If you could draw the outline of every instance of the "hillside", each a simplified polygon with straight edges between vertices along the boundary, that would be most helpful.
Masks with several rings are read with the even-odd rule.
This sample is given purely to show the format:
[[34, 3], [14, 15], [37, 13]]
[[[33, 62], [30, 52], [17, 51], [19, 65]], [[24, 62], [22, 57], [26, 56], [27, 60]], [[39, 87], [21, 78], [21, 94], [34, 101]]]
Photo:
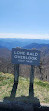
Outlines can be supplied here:
[[11, 58], [11, 51], [7, 48], [0, 48], [0, 57], [4, 58], [8, 59], [6, 58]]
[[[34, 81], [34, 96], [38, 98], [40, 101], [40, 102], [45, 103], [49, 103], [49, 83], [48, 82], [44, 82], [40, 80], [35, 78]], [[4, 73], [0, 72], [0, 99], [5, 99], [3, 98], [8, 97], [10, 96], [13, 84], [14, 78], [12, 74]], [[16, 94], [16, 97], [25, 96], [29, 96], [29, 79], [27, 79], [23, 77], [20, 76], [19, 78], [19, 82], [18, 87]], [[8, 95], [9, 96], [7, 96], [7, 95]]]

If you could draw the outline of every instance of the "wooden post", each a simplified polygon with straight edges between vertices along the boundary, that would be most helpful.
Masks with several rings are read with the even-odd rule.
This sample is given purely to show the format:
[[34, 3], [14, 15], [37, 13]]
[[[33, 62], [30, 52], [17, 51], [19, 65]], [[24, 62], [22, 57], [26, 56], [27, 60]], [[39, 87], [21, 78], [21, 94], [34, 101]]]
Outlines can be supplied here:
[[19, 64], [15, 64], [14, 67], [14, 82], [13, 87], [11, 92], [11, 96], [9, 97], [15, 97], [18, 84], [19, 74]]
[[42, 69], [42, 62], [40, 60], [40, 67], [39, 65], [40, 73], [40, 80], [43, 80], [43, 76]]
[[34, 96], [34, 91], [33, 87], [34, 77], [34, 66], [32, 64], [31, 67], [30, 78], [29, 90], [29, 96], [35, 97]]

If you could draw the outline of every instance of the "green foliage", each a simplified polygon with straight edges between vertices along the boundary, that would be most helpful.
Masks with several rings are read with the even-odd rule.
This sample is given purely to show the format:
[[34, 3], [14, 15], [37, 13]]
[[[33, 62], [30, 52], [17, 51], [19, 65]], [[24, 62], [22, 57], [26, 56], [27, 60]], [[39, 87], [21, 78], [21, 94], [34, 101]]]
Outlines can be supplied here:
[[[40, 101], [40, 102], [49, 103], [49, 83], [48, 82], [44, 82], [40, 80], [35, 78], [34, 81], [34, 96], [38, 98]], [[0, 73], [0, 99], [2, 99], [7, 96], [9, 97], [11, 93], [12, 88], [14, 80], [14, 76], [11, 74], [5, 73], [5, 74], [1, 72]], [[19, 77], [19, 79], [18, 88], [16, 93], [16, 97], [23, 96], [29, 96], [29, 78]]]
[[35, 85], [36, 84], [43, 87], [44, 88], [49, 88], [49, 83], [45, 81], [45, 82], [42, 81], [37, 79], [37, 81], [35, 81]]

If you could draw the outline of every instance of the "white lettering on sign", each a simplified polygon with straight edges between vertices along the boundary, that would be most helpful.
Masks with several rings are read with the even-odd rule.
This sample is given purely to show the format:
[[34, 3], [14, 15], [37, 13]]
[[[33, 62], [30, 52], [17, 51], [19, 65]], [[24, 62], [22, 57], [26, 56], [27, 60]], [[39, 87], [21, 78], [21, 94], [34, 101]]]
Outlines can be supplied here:
[[17, 55], [14, 55], [14, 58], [17, 58]]
[[40, 51], [36, 50], [23, 49], [21, 49], [13, 48], [12, 53], [12, 62], [18, 64], [16, 63], [20, 64], [18, 63], [22, 64], [20, 63], [26, 64], [38, 65], [37, 64], [39, 65], [40, 61]]
[[[18, 52], [14, 51], [14, 56], [15, 54], [20, 55], [25, 55], [25, 52], [16, 51]], [[31, 53], [27, 52], [27, 55], [34, 56], [38, 56], [38, 53]]]
[[27, 55], [34, 56], [38, 56], [38, 53], [31, 53], [27, 52]]
[[22, 56], [14, 55], [14, 58], [21, 59], [33, 60], [37, 60], [37, 57], [26, 56]]
[[35, 56], [38, 56], [38, 53], [35, 53]]
[[25, 52], [17, 51], [18, 52], [14, 51], [14, 54], [23, 55], [25, 55]]

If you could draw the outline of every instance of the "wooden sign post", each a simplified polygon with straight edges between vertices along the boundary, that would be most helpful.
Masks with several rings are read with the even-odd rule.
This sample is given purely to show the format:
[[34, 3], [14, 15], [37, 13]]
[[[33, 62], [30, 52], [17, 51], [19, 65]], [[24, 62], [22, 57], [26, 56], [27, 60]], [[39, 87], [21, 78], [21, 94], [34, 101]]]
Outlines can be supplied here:
[[34, 74], [34, 66], [37, 65], [37, 67], [40, 63], [40, 51], [36, 50], [33, 50], [29, 49], [31, 50], [27, 49], [15, 48], [13, 48], [12, 51], [12, 63], [13, 63], [15, 68], [14, 69], [14, 75], [15, 75], [14, 79], [14, 83], [13, 88], [11, 93], [11, 97], [13, 94], [15, 97], [15, 93], [17, 88], [18, 83], [19, 71], [19, 64], [22, 64], [31, 65], [30, 79], [29, 90], [29, 96], [33, 95], [31, 96], [33, 96], [34, 94], [33, 90], [34, 92], [33, 88]]
[[34, 66], [32, 64], [31, 67], [30, 78], [29, 91], [29, 96], [33, 96], [34, 98], [34, 90], [33, 86], [34, 80]]
[[13, 87], [11, 92], [11, 96], [9, 97], [15, 97], [18, 84], [19, 74], [19, 64], [14, 64], [14, 82]]

